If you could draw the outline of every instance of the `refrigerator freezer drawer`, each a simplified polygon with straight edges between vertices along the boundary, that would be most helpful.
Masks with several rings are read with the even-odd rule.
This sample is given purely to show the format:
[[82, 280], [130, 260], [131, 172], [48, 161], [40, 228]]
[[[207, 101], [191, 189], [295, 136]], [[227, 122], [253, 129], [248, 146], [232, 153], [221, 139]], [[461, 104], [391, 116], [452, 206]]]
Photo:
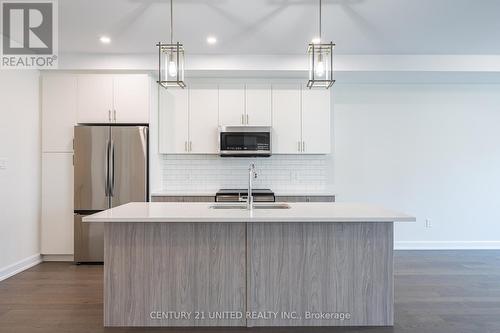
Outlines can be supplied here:
[[80, 214], [74, 214], [74, 260], [76, 263], [95, 262], [103, 262], [104, 256], [104, 224], [100, 223], [83, 223], [82, 218], [86, 215]]

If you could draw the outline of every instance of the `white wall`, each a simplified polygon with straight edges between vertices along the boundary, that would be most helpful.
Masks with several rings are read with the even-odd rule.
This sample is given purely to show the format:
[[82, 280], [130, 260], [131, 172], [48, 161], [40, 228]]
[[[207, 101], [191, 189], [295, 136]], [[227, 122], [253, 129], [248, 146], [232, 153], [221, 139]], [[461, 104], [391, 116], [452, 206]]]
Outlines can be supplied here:
[[19, 268], [36, 262], [39, 258], [39, 221], [40, 207], [41, 149], [39, 100], [39, 71], [5, 71], [0, 71], [0, 160], [7, 160], [7, 169], [0, 169], [0, 280]]
[[[500, 248], [500, 85], [461, 84], [433, 85], [425, 84], [379, 85], [348, 85], [336, 84], [334, 88], [334, 186], [338, 201], [350, 201], [373, 202], [412, 214], [417, 217], [417, 224], [397, 225], [395, 236], [396, 248]], [[424, 222], [427, 218], [431, 220], [432, 228], [426, 228]]]

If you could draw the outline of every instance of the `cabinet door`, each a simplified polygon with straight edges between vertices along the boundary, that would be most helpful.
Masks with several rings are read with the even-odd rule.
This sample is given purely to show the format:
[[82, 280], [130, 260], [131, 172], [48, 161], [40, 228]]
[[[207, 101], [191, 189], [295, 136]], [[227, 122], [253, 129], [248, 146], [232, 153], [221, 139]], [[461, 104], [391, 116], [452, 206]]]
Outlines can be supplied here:
[[73, 166], [73, 153], [42, 153], [42, 202], [41, 225], [41, 254], [73, 254]]
[[150, 84], [148, 75], [139, 75], [118, 75], [113, 77], [113, 94], [114, 98], [113, 111], [117, 111], [113, 115], [114, 122], [119, 123], [124, 123], [145, 124], [149, 123], [149, 109], [150, 101], [149, 86]]
[[77, 80], [76, 76], [68, 75], [47, 75], [42, 78], [42, 152], [72, 152], [73, 128], [76, 123], [77, 105]]
[[282, 154], [296, 154], [300, 153], [300, 149], [299, 144], [301, 140], [301, 118], [300, 105], [301, 93], [299, 84], [282, 84], [278, 85], [273, 85], [272, 104], [272, 122], [273, 126], [272, 141], [272, 149], [273, 153]]
[[195, 85], [191, 84], [189, 88], [189, 152], [194, 153], [216, 154], [218, 151], [218, 142], [217, 138], [218, 128], [218, 90], [216, 85]]
[[244, 125], [245, 107], [245, 88], [244, 84], [224, 84], [219, 86], [219, 125], [223, 126], [228, 125]]
[[77, 117], [77, 122], [82, 124], [89, 123], [108, 123], [112, 121], [113, 98], [113, 77], [110, 75], [79, 75], [78, 80]]
[[247, 120], [246, 124], [253, 126], [271, 126], [271, 107], [272, 103], [271, 98], [271, 85], [267, 84], [247, 84], [245, 93], [246, 97], [246, 114]]
[[165, 89], [161, 88], [159, 92], [159, 153], [180, 154], [187, 153], [188, 131], [188, 89]]
[[330, 112], [330, 90], [324, 89], [309, 89], [304, 87], [302, 91], [302, 131], [303, 153], [308, 154], [326, 154], [330, 153], [330, 126]]

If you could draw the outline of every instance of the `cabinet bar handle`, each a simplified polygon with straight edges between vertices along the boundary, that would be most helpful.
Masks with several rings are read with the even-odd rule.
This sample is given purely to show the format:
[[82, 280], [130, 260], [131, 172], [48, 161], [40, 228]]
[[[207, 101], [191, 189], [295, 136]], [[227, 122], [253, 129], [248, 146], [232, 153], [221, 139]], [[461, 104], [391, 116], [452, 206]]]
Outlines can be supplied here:
[[246, 118], [246, 123], [248, 126], [249, 122], [249, 116], [247, 113]]
[[111, 121], [111, 110], [108, 110], [108, 120]]
[[192, 141], [189, 141], [189, 150], [191, 153], [192, 149]]
[[116, 121], [116, 110], [113, 110], [113, 115], [115, 123]]
[[185, 150], [187, 153], [187, 141], [185, 141]]
[[301, 149], [301, 142], [299, 141], [297, 141], [297, 146], [298, 144], [297, 149], [300, 153]]
[[242, 114], [241, 117], [241, 124], [244, 125], [244, 114]]
[[306, 149], [305, 148], [305, 141], [303, 141], [302, 144], [302, 150], [304, 153]]

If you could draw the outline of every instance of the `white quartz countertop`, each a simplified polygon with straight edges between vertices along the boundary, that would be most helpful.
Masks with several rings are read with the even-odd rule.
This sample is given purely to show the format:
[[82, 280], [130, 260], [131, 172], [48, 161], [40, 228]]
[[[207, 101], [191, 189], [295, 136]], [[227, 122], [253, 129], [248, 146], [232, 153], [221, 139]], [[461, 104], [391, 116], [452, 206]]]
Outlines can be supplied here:
[[239, 222], [414, 222], [416, 218], [403, 213], [386, 209], [377, 205], [354, 203], [288, 203], [290, 209], [255, 209], [251, 211], [239, 209], [217, 209], [209, 208], [215, 203], [194, 203], [134, 202], [100, 212], [83, 218], [83, 222], [146, 222]]
[[[217, 191], [156, 191], [151, 193], [151, 197], [172, 196], [211, 196], [215, 197]], [[275, 196], [334, 196], [335, 193], [327, 191], [277, 191], [279, 192], [274, 192]]]

